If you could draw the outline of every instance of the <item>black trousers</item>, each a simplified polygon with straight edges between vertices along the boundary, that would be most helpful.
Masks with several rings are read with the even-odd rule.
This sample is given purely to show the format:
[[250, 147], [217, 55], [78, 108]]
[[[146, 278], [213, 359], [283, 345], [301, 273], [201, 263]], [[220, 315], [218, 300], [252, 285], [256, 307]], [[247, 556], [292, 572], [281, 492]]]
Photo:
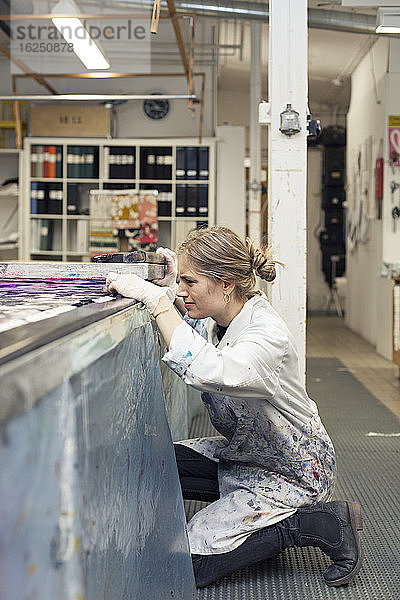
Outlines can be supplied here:
[[[278, 524], [253, 533], [237, 548], [227, 553], [210, 555], [192, 555], [192, 560], [197, 587], [203, 587], [222, 577], [242, 568], [278, 554], [288, 545], [286, 528]], [[217, 473], [218, 466], [216, 462], [185, 446], [178, 444], [174, 444], [179, 476], [184, 499], [205, 501], [212, 502], [219, 499], [219, 493]], [[283, 522], [288, 525], [289, 518]]]
[[[239, 569], [275, 556], [286, 548], [310, 546], [317, 546], [332, 559], [333, 563], [325, 570], [324, 577], [328, 586], [338, 586], [348, 584], [360, 570], [362, 559], [362, 552], [358, 532], [362, 527], [361, 507], [357, 503], [340, 501], [321, 502], [298, 509], [295, 514], [277, 523], [256, 531], [247, 537], [245, 541], [232, 551], [221, 554], [207, 555], [191, 555], [197, 587], [203, 587]], [[184, 446], [176, 444], [175, 449], [181, 486], [184, 498], [213, 502], [219, 498], [217, 474], [217, 463]]]
[[174, 444], [176, 458], [183, 497], [188, 500], [199, 500], [208, 502], [212, 502], [219, 499], [218, 476], [218, 463], [208, 458], [188, 447], [178, 444]]

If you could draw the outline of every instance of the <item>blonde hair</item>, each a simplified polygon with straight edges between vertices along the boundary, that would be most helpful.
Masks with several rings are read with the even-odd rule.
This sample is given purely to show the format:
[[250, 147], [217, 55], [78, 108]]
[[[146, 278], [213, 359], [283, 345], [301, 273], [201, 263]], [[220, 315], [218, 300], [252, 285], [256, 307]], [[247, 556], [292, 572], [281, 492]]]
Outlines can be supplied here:
[[269, 248], [262, 250], [257, 248], [252, 240], [247, 237], [245, 243], [231, 229], [221, 226], [214, 226], [209, 228], [204, 228], [193, 231], [176, 249], [178, 256], [185, 255], [197, 273], [208, 277], [215, 281], [223, 281], [235, 284], [235, 290], [241, 299], [247, 299], [255, 294], [256, 275], [269, 282], [273, 281], [276, 276], [275, 264], [279, 261], [271, 259], [271, 252]]

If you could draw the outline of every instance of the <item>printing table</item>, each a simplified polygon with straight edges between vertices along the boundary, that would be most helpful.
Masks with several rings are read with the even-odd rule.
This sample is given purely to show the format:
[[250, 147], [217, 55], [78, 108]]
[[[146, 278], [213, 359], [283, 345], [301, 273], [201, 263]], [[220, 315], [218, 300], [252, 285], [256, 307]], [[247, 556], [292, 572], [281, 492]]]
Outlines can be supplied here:
[[[95, 276], [100, 284], [109, 270], [124, 272], [133, 271], [147, 278], [162, 277], [162, 265], [46, 264], [44, 269], [36, 263], [2, 263], [0, 267], [0, 284], [20, 285], [28, 291], [26, 320], [21, 312], [10, 328], [6, 324], [7, 318], [13, 318], [12, 311], [0, 321], [0, 477], [0, 597], [9, 600], [134, 599], [194, 599], [196, 595], [186, 532], [186, 524], [171, 438], [187, 437], [186, 394], [184, 384], [160, 362], [163, 345], [150, 314], [133, 300], [124, 298], [95, 301], [96, 287], [91, 284], [92, 297], [80, 303], [78, 298], [72, 307], [58, 312], [53, 293], [48, 309], [42, 292], [42, 304], [29, 300], [29, 281], [36, 278], [71, 280], [72, 297], [74, 284], [82, 289], [85, 279]], [[2, 287], [3, 312], [9, 310], [10, 304]], [[64, 295], [60, 307], [70, 306]]]

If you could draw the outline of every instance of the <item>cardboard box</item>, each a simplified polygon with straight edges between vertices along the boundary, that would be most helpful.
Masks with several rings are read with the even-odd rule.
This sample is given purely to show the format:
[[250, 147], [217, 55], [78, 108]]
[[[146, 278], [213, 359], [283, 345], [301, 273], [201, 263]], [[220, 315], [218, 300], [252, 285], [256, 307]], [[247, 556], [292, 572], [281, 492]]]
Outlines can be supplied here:
[[64, 105], [51, 105], [39, 104], [31, 107], [30, 116], [30, 135], [42, 137], [56, 137], [60, 136], [73, 137], [107, 137], [110, 132], [110, 111], [103, 106], [83, 105], [72, 104]]

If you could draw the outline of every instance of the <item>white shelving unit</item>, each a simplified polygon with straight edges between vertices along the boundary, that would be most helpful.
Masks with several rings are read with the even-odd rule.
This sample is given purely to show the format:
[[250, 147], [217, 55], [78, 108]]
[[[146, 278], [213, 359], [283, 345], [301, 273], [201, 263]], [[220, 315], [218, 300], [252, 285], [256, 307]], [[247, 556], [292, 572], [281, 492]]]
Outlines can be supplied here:
[[[68, 208], [70, 199], [68, 193], [70, 184], [78, 184], [81, 191], [83, 203], [83, 212], [88, 213], [87, 197], [90, 189], [151, 189], [152, 184], [156, 190], [158, 186], [168, 186], [170, 203], [170, 215], [158, 217], [159, 237], [158, 245], [173, 248], [184, 239], [190, 230], [205, 222], [210, 225], [215, 224], [215, 138], [206, 138], [201, 145], [195, 138], [148, 139], [62, 138], [41, 138], [37, 137], [24, 139], [22, 185], [22, 233], [21, 256], [24, 260], [32, 260], [89, 261], [89, 246], [85, 247], [85, 252], [77, 250], [71, 243], [77, 235], [71, 235], [79, 220], [90, 220], [90, 214], [69, 214]], [[177, 177], [177, 149], [182, 147], [197, 148], [208, 148], [208, 178], [198, 179]], [[177, 215], [177, 190], [179, 185], [198, 186], [208, 186], [208, 207], [207, 214], [195, 214], [188, 216]], [[61, 177], [31, 177], [32, 152], [34, 155], [38, 146], [56, 146], [61, 148], [62, 160]], [[62, 192], [62, 206], [59, 214], [31, 213], [31, 183], [44, 184], [51, 184]], [[134, 156], [134, 178], [110, 178], [108, 168], [107, 155], [118, 148], [129, 148]], [[171, 149], [168, 165], [171, 166], [171, 179], [149, 178], [143, 177], [143, 161], [147, 158], [146, 151], [166, 152]], [[96, 173], [94, 177], [69, 177], [74, 158], [71, 154], [71, 147], [94, 148], [96, 157], [95, 162]], [[52, 246], [47, 249], [40, 249], [37, 239], [33, 239], [32, 231], [37, 232], [49, 225], [53, 230]], [[38, 225], [31, 224], [38, 221]]]
[[[0, 188], [0, 221], [1, 225], [0, 238], [0, 259], [6, 261], [19, 259], [21, 256], [21, 246], [20, 242], [23, 225], [20, 207], [20, 186], [16, 184], [12, 184]], [[0, 183], [17, 176], [21, 182], [22, 161], [20, 161], [21, 150], [14, 148], [0, 148]]]

